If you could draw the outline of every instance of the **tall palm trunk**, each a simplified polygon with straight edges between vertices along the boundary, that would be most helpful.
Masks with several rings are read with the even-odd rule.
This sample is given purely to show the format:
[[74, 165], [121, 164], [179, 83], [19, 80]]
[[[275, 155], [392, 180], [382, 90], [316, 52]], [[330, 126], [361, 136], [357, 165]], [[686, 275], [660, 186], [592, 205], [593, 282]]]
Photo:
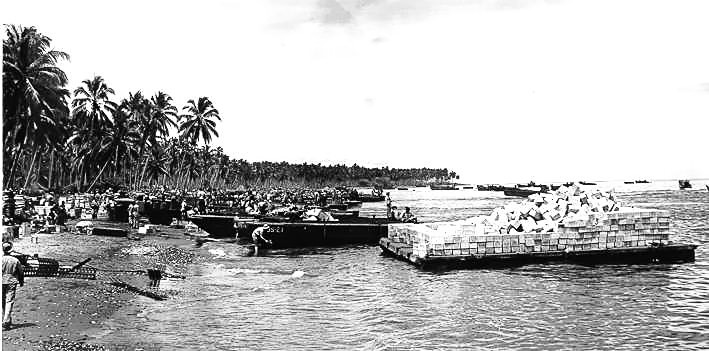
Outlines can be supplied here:
[[95, 184], [96, 182], [100, 177], [109, 163], [110, 162], [110, 158], [109, 158], [101, 169], [98, 174], [93, 181], [87, 190], [87, 192], [89, 192]]
[[35, 161], [37, 155], [39, 151], [39, 149], [36, 149], [34, 153], [28, 170], [27, 175], [23, 188], [27, 188], [28, 185], [31, 177], [32, 171]]
[[52, 187], [52, 176], [54, 165], [54, 150], [52, 150], [50, 156], [50, 161], [48, 179], [48, 188], [51, 189]]

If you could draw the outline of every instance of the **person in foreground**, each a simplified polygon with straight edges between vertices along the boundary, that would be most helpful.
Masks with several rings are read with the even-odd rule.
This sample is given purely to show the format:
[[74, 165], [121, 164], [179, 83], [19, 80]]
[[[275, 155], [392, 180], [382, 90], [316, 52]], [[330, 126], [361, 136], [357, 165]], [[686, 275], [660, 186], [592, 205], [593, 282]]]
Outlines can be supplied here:
[[20, 261], [16, 258], [10, 255], [12, 248], [12, 243], [8, 242], [3, 243], [2, 272], [2, 292], [3, 330], [10, 330], [12, 323], [12, 319], [11, 314], [15, 299], [16, 290], [18, 283], [21, 288], [24, 284], [24, 273]]
[[270, 228], [268, 224], [262, 226], [255, 229], [252, 233], [252, 240], [254, 244], [254, 256], [259, 256], [259, 248], [264, 246], [266, 244], [272, 244], [272, 241], [265, 238], [263, 233]]

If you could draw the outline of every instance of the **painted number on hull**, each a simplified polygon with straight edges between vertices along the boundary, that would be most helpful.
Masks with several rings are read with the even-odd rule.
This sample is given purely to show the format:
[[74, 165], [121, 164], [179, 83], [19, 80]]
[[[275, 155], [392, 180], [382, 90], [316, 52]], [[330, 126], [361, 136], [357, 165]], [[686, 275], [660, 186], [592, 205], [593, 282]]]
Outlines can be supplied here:
[[284, 229], [282, 228], [284, 227], [271, 227], [267, 229], [267, 232], [272, 233], [282, 233]]

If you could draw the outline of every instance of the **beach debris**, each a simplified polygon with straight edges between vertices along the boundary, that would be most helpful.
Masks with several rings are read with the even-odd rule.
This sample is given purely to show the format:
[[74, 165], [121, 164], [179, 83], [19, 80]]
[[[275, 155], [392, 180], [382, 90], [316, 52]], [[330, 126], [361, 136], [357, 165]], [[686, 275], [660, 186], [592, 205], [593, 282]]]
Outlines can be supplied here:
[[92, 221], [80, 221], [75, 224], [75, 228], [81, 233], [86, 233], [93, 228], [93, 224], [94, 225]]
[[55, 339], [53, 338], [48, 341], [44, 341], [40, 342], [40, 350], [45, 351], [104, 351], [108, 349], [100, 345], [90, 344], [85, 343], [81, 342], [70, 341], [63, 338]]
[[121, 253], [128, 255], [153, 255], [157, 253], [158, 252], [158, 248], [151, 246], [136, 246], [132, 247], [129, 247], [121, 249]]
[[125, 237], [128, 235], [128, 231], [125, 229], [120, 228], [104, 227], [95, 227], [91, 230], [91, 234], [95, 235], [104, 236], [121, 237]]

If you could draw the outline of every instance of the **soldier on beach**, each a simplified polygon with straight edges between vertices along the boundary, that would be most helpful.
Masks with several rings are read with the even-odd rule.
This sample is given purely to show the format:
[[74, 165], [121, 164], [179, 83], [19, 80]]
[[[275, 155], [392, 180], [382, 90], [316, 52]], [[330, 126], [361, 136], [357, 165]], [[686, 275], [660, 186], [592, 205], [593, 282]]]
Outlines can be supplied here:
[[24, 285], [24, 274], [22, 266], [18, 259], [10, 255], [13, 246], [11, 242], [4, 242], [3, 245], [2, 270], [2, 290], [3, 330], [7, 330], [11, 328], [12, 322], [11, 314], [15, 299], [17, 284], [21, 287]]

